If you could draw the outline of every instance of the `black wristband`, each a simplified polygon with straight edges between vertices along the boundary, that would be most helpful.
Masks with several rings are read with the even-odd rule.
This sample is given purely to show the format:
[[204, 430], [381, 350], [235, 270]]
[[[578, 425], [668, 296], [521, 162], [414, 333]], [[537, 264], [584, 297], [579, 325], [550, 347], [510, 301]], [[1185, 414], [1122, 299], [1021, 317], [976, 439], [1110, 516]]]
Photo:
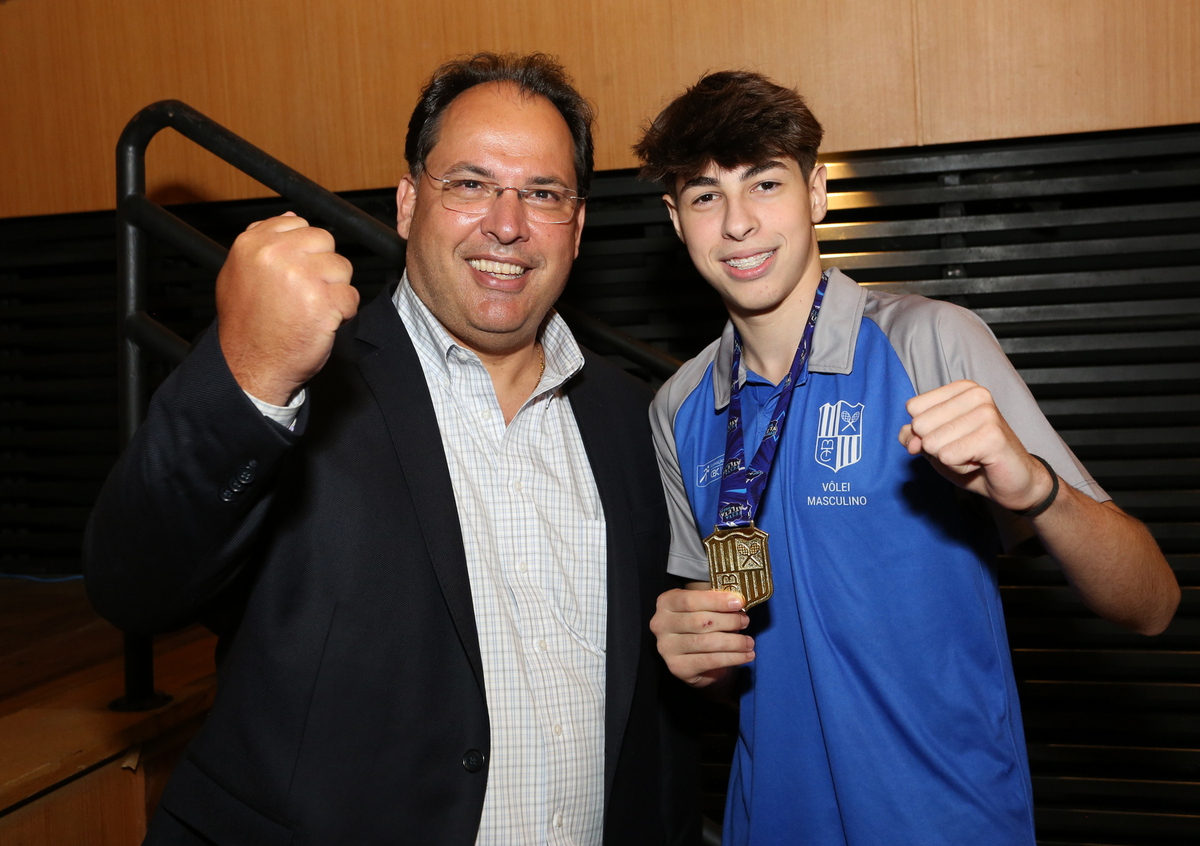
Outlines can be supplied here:
[[1059, 490], [1060, 484], [1058, 475], [1047, 460], [1035, 454], [1029, 454], [1034, 458], [1038, 460], [1047, 470], [1050, 474], [1052, 479], [1052, 489], [1044, 500], [1037, 505], [1025, 510], [1018, 510], [1010, 509], [1014, 515], [1028, 519], [1035, 517], [1046, 511], [1056, 500]]

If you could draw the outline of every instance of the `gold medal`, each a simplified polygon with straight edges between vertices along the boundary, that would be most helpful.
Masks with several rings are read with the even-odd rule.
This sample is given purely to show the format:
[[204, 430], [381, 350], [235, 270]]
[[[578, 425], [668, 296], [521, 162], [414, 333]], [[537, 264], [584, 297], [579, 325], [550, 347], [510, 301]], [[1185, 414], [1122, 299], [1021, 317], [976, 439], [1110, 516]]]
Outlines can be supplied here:
[[713, 533], [704, 540], [709, 567], [710, 585], [714, 589], [741, 593], [745, 600], [745, 608], [748, 609], [767, 600], [772, 595], [773, 585], [770, 570], [767, 533], [751, 525], [738, 528], [715, 528]]

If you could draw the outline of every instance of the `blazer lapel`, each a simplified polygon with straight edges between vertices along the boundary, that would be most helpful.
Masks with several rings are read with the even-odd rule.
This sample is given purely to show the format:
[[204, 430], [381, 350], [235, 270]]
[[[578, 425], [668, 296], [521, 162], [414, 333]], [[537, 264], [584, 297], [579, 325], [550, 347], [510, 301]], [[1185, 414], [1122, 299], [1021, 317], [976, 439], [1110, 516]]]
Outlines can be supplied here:
[[635, 528], [620, 474], [612, 469], [620, 462], [613, 456], [612, 439], [605, 434], [614, 431], [607, 418], [607, 404], [587, 385], [586, 366], [579, 383], [569, 394], [571, 405], [594, 476], [605, 516], [607, 547], [607, 604], [605, 742], [605, 800], [607, 805], [636, 683], [641, 640], [639, 612], [641, 596], [636, 557], [633, 553]]
[[461, 642], [471, 664], [481, 691], [485, 691], [483, 668], [455, 496], [430, 394], [417, 354], [386, 289], [373, 302], [360, 312], [356, 338], [377, 348], [360, 359], [358, 367], [381, 410], [422, 527], [422, 538]]

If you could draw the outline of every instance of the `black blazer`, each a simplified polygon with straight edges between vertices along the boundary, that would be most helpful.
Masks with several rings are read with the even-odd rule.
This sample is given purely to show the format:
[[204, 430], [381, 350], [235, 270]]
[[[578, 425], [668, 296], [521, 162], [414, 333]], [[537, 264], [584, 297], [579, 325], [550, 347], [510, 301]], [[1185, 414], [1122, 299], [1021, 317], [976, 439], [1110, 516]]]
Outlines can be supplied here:
[[[488, 773], [489, 726], [479, 645], [453, 490], [427, 385], [411, 342], [386, 292], [341, 329], [330, 361], [312, 383], [295, 435], [261, 416], [236, 385], [211, 330], [155, 395], [147, 419], [107, 481], [89, 523], [84, 553], [88, 592], [100, 613], [130, 632], [164, 631], [201, 619], [222, 635], [217, 703], [169, 783], [161, 803], [175, 831], [179, 822], [217, 844], [473, 844]], [[664, 581], [669, 529], [646, 414], [650, 391], [588, 352], [585, 367], [566, 387], [603, 504], [608, 540], [608, 600], [604, 842], [614, 844], [681, 842], [694, 836], [687, 755], [659, 701], [666, 679], [647, 624]], [[157, 819], [146, 842], [155, 842], [167, 824]]]

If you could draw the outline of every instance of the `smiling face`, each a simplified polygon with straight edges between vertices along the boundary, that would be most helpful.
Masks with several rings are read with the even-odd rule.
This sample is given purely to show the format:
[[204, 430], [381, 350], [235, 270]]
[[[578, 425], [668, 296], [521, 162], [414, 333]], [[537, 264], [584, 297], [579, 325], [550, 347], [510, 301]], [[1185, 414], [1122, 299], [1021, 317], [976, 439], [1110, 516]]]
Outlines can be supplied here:
[[699, 272], [721, 295], [736, 324], [745, 333], [747, 323], [762, 318], [804, 319], [822, 273], [814, 226], [824, 217], [827, 204], [824, 166], [815, 166], [807, 181], [794, 159], [784, 157], [733, 169], [722, 169], [713, 163], [697, 177], [678, 184], [677, 197], [664, 196], [676, 229]]
[[[407, 271], [413, 290], [459, 343], [482, 354], [503, 355], [533, 344], [539, 326], [564, 287], [573, 260], [577, 254], [584, 216], [582, 203], [571, 221], [562, 225], [530, 222], [517, 192], [505, 191], [484, 215], [447, 210], [441, 203], [441, 184], [421, 175], [415, 182], [411, 174], [402, 179], [397, 194], [399, 234], [408, 240]], [[503, 186], [575, 188], [574, 147], [567, 124], [554, 106], [543, 97], [524, 94], [512, 83], [486, 83], [467, 89], [443, 112], [437, 141], [424, 162], [429, 176], [450, 179], [477, 178]]]

